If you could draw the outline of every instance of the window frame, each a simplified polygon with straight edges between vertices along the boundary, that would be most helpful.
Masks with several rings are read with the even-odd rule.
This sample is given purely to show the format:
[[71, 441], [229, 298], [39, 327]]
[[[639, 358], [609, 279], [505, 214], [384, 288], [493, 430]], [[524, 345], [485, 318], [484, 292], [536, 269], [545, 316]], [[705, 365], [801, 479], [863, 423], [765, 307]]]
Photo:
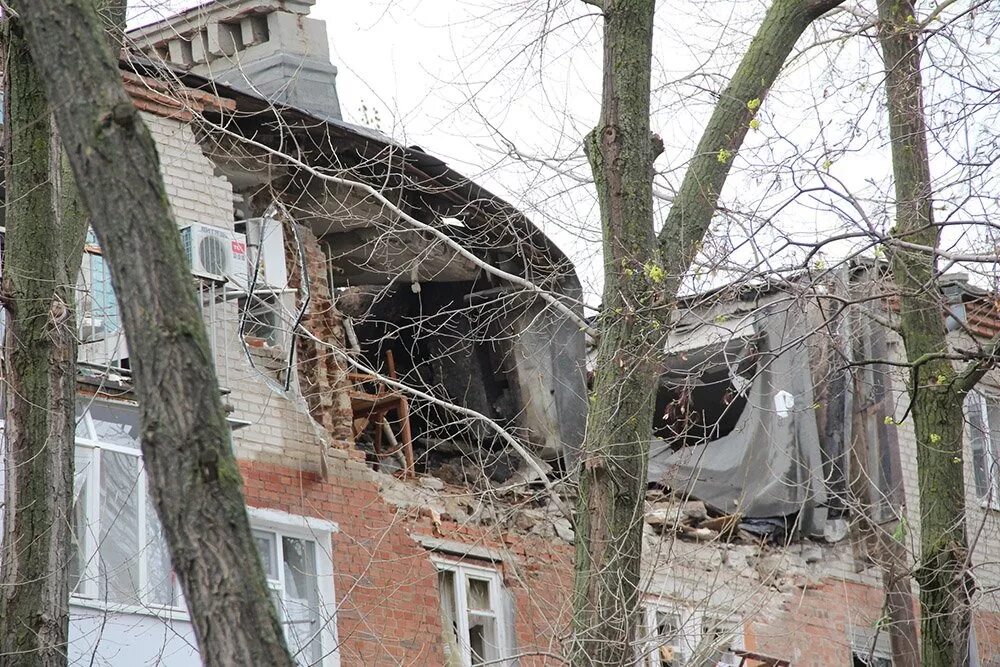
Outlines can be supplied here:
[[[316, 518], [290, 514], [282, 511], [265, 508], [247, 507], [251, 530], [274, 533], [276, 537], [276, 561], [279, 578], [283, 580], [284, 575], [281, 560], [282, 548], [280, 544], [282, 537], [311, 541], [315, 550], [317, 603], [321, 626], [319, 633], [321, 657], [318, 662], [310, 663], [315, 667], [340, 667], [340, 660], [336, 609], [336, 597], [332, 556], [332, 536], [340, 530], [335, 522]], [[269, 590], [273, 590], [270, 576], [267, 581]]]
[[[145, 469], [140, 446], [133, 448], [101, 440], [97, 434], [91, 410], [94, 404], [106, 405], [115, 409], [138, 412], [137, 405], [131, 402], [107, 401], [92, 398], [83, 405], [82, 414], [77, 417], [74, 448], [74, 457], [81, 450], [87, 451], [88, 460], [85, 481], [87, 490], [84, 513], [86, 523], [83, 542], [80, 546], [82, 553], [79, 585], [70, 592], [70, 602], [75, 605], [128, 614], [160, 616], [176, 620], [191, 620], [178, 583], [172, 576], [178, 603], [174, 605], [166, 605], [149, 601], [148, 560], [145, 553], [148, 548], [147, 513], [150, 509]], [[139, 552], [137, 580], [139, 600], [133, 603], [101, 598], [99, 593], [100, 571], [101, 521], [101, 470], [104, 452], [126, 455], [137, 460], [137, 476], [135, 485], [137, 521], [136, 544]], [[87, 436], [79, 435], [82, 424]], [[75, 485], [77, 470], [74, 476], [74, 499], [76, 494]]]
[[[641, 605], [643, 639], [638, 645], [642, 654], [637, 662], [641, 667], [660, 667], [658, 648], [669, 644], [659, 641], [656, 621], [658, 612], [673, 615], [678, 622], [678, 634], [673, 647], [679, 651], [680, 664], [689, 667], [696, 665], [705, 665], [704, 656], [698, 655], [708, 637], [707, 629], [733, 627], [733, 637], [727, 649], [741, 649], [744, 645], [744, 631], [741, 618], [696, 610], [679, 603], [654, 598], [644, 600]], [[728, 667], [734, 664], [738, 665], [739, 658], [730, 651], [724, 651], [731, 658], [736, 658], [737, 662], [716, 662], [712, 667]], [[700, 659], [698, 663], [691, 662], [696, 658]]]
[[[148, 538], [146, 512], [150, 510], [146, 476], [141, 450], [103, 440], [98, 435], [90, 409], [97, 403], [121, 410], [138, 411], [135, 402], [107, 401], [92, 397], [83, 401], [76, 425], [74, 454], [86, 449], [89, 460], [85, 474], [86, 489], [84, 516], [86, 522], [80, 556], [81, 563], [79, 588], [71, 592], [70, 601], [71, 606], [95, 609], [108, 612], [153, 617], [178, 621], [192, 622], [185, 601], [177, 588], [176, 605], [166, 605], [149, 602], [149, 567], [146, 555]], [[94, 455], [97, 451], [124, 454], [137, 459], [138, 471], [135, 492], [139, 519], [136, 531], [140, 554], [137, 579], [138, 601], [133, 603], [102, 599], [99, 595], [99, 557], [101, 525], [101, 455]], [[321, 659], [311, 664], [315, 667], [340, 667], [332, 554], [332, 538], [340, 530], [335, 522], [291, 514], [272, 509], [247, 507], [251, 529], [274, 533], [279, 543], [283, 536], [313, 543], [316, 572], [316, 597], [321, 626], [319, 632]], [[279, 562], [279, 573], [283, 576], [282, 568]], [[275, 553], [281, 554], [280, 545]]]
[[[679, 606], [657, 601], [659, 602], [644, 602], [641, 608], [643, 624], [642, 628], [643, 636], [640, 644], [641, 656], [641, 667], [661, 667], [659, 649], [664, 646], [671, 646], [681, 660], [680, 665], [687, 665], [690, 659], [692, 645], [689, 635], [689, 628], [692, 618], [685, 619]], [[662, 641], [658, 629], [657, 614], [667, 614], [673, 616], [677, 622], [677, 635], [672, 644]]]
[[[969, 431], [962, 438], [968, 445], [972, 469], [972, 489], [982, 508], [1000, 511], [1000, 442], [994, 442], [993, 432], [994, 428], [990, 421], [991, 403], [994, 411], [1000, 413], [1000, 396], [993, 392], [978, 388], [968, 392], [963, 403], [963, 409], [965, 416], [965, 425]], [[974, 436], [972, 429], [980, 428], [983, 441], [983, 455], [986, 468], [982, 472], [987, 487], [985, 494], [980, 494], [976, 481], [977, 465], [972, 440]], [[977, 402], [980, 424], [973, 423], [970, 414], [971, 401]], [[1000, 423], [995, 427], [1000, 431]]]
[[[453, 573], [455, 580], [455, 611], [459, 634], [457, 638], [463, 666], [470, 667], [472, 663], [472, 650], [469, 641], [469, 615], [466, 579], [468, 576], [489, 581], [492, 614], [487, 614], [477, 610], [473, 613], [486, 617], [493, 617], [496, 629], [496, 640], [500, 654], [498, 659], [489, 664], [510, 665], [513, 658], [508, 655], [508, 630], [502, 605], [504, 590], [501, 574], [497, 568], [453, 560], [432, 554], [431, 559], [437, 573], [447, 571]], [[438, 594], [440, 616], [441, 593], [440, 588]]]
[[724, 651], [719, 646], [719, 650], [727, 662], [717, 662], [715, 667], [736, 667], [741, 664], [741, 659], [734, 653], [733, 649], [739, 650], [744, 648], [744, 632], [741, 622], [725, 616], [714, 614], [701, 614], [700, 619], [701, 640], [703, 644], [711, 629], [717, 636], [726, 633], [726, 629], [731, 627], [732, 638]]

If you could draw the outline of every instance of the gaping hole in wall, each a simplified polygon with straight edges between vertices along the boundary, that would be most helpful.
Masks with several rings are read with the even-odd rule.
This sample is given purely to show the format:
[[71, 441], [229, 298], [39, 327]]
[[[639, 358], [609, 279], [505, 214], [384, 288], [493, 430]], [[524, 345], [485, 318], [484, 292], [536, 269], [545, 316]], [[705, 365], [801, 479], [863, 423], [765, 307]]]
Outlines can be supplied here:
[[725, 345], [713, 345], [672, 355], [668, 358], [656, 399], [654, 433], [675, 449], [718, 439], [730, 434], [737, 426], [747, 406], [747, 396], [757, 365], [753, 343], [740, 339]]
[[[445, 402], [476, 411], [504, 427], [517, 431], [516, 418], [522, 407], [514, 385], [511, 343], [502, 299], [493, 298], [482, 304], [474, 296], [482, 291], [474, 281], [423, 283], [418, 293], [409, 287], [354, 287], [341, 289], [337, 297], [338, 309], [352, 320], [362, 362], [385, 376], [391, 372], [403, 384], [435, 396]], [[430, 473], [452, 483], [474, 483], [481, 480], [504, 481], [512, 475], [518, 464], [495, 431], [485, 421], [463, 417], [447, 407], [430, 401], [412, 400], [409, 416], [417, 471]], [[361, 431], [355, 439], [375, 463], [374, 436], [370, 431]]]

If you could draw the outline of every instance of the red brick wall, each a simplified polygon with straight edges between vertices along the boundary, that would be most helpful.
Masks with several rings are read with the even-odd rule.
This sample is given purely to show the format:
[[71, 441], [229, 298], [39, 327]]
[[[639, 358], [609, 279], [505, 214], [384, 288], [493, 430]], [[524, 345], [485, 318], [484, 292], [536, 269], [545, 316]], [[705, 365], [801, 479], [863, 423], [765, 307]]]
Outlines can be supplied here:
[[338, 608], [337, 625], [342, 665], [444, 665], [436, 571], [426, 550], [410, 537], [411, 533], [498, 547], [512, 554], [511, 563], [500, 566], [506, 588], [515, 596], [517, 646], [526, 654], [521, 665], [558, 664], [543, 655], [560, 653], [563, 629], [568, 622], [565, 592], [569, 590], [572, 551], [564, 545], [557, 547], [540, 540], [528, 542], [519, 537], [508, 537], [506, 543], [498, 539], [499, 529], [489, 531], [461, 528], [448, 520], [437, 524], [429, 516], [399, 511], [382, 501], [365, 464], [357, 460], [334, 459], [327, 483], [316, 474], [259, 462], [241, 461], [248, 505], [337, 522], [340, 530], [333, 537], [333, 561]]
[[747, 630], [747, 646], [767, 655], [789, 659], [798, 667], [826, 667], [834, 665], [851, 666], [851, 628], [874, 629], [876, 621], [882, 616], [882, 595], [879, 589], [847, 581], [830, 579], [821, 584], [794, 593], [779, 603], [778, 611], [773, 618], [750, 624]]
[[[351, 458], [333, 458], [327, 483], [317, 474], [259, 462], [242, 461], [248, 505], [335, 521], [341, 530], [333, 536], [333, 561], [338, 609], [337, 625], [342, 665], [444, 665], [436, 571], [427, 552], [410, 534], [428, 535], [501, 550], [505, 559], [500, 568], [506, 589], [514, 595], [517, 646], [524, 666], [559, 665], [569, 623], [569, 594], [571, 589], [572, 547], [506, 530], [502, 521], [493, 527], [461, 526], [427, 512], [398, 510], [381, 499], [375, 479], [356, 451]], [[851, 628], [872, 629], [882, 614], [882, 597], [877, 588], [832, 578], [788, 593], [762, 589], [759, 608], [741, 610], [750, 616], [744, 626], [746, 648], [790, 660], [798, 667], [851, 666]], [[984, 661], [1000, 650], [1000, 616], [981, 614], [976, 624]]]

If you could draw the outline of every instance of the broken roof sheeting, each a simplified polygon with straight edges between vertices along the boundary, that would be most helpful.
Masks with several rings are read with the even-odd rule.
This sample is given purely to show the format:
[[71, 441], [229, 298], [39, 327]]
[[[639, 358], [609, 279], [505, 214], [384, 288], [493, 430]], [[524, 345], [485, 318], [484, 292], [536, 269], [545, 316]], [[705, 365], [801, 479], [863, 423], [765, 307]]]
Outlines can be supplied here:
[[[379, 131], [332, 118], [322, 119], [300, 108], [276, 103], [199, 75], [169, 67], [143, 56], [131, 54], [121, 63], [124, 68], [164, 81], [176, 81], [186, 87], [205, 91], [236, 102], [236, 112], [223, 114], [223, 119], [239, 123], [251, 120], [257, 128], [257, 138], [267, 135], [267, 127], [273, 125], [275, 136], [287, 135], [289, 128], [326, 137], [316, 144], [354, 150], [369, 160], [383, 160], [390, 154], [399, 163], [407, 180], [404, 186], [417, 192], [422, 199], [432, 203], [438, 211], [449, 210], [448, 216], [461, 211], [466, 231], [441, 222], [440, 229], [452, 236], [467, 237], [473, 232], [478, 247], [492, 252], [503, 251], [519, 259], [524, 277], [559, 294], [563, 285], [580, 286], [574, 266], [556, 244], [515, 207], [450, 167], [440, 159], [415, 146], [403, 146]], [[216, 112], [207, 109], [206, 116]]]

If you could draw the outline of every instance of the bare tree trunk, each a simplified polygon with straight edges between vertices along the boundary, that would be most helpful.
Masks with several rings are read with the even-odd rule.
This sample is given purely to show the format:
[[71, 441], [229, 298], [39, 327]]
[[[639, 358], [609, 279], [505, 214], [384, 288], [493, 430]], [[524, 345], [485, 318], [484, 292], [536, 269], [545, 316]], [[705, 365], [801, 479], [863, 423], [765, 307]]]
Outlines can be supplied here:
[[[63, 665], [67, 663], [69, 566], [74, 557], [72, 537], [77, 338], [75, 284], [80, 267], [87, 222], [69, 166], [55, 136], [43, 88], [30, 57], [21, 26], [13, 19], [8, 26], [8, 114], [6, 234], [3, 293], [9, 316], [5, 344], [5, 413], [7, 437], [5, 527], [0, 580], [0, 656], [16, 655], [17, 664]], [[120, 44], [124, 20], [124, 2], [111, 16], [118, 28], [111, 32], [111, 44]]]
[[70, 277], [66, 251], [71, 244], [57, 214], [52, 182], [54, 148], [47, 102], [18, 20], [8, 22], [7, 108], [6, 243], [4, 251], [3, 294], [8, 313], [5, 347], [6, 415], [6, 489], [5, 522], [0, 581], [0, 655], [21, 665], [65, 665], [68, 634], [69, 561], [72, 555], [71, 526], [73, 480], [76, 336], [73, 314], [75, 273]]
[[653, 161], [663, 145], [649, 134], [650, 67], [654, 2], [639, 0], [608, 0], [604, 1], [604, 74], [601, 119], [585, 143], [599, 198], [603, 231], [604, 287], [597, 364], [582, 461], [576, 523], [573, 665], [625, 665], [634, 662], [644, 501], [656, 386], [659, 380], [662, 336], [683, 274], [690, 265], [711, 222], [734, 156], [745, 138], [748, 126], [799, 37], [815, 19], [844, 0], [774, 0], [736, 73], [715, 108], [658, 240], [654, 234], [651, 191]]
[[655, 259], [652, 192], [653, 161], [663, 146], [658, 137], [651, 137], [649, 119], [652, 37], [654, 0], [609, 0], [604, 7], [604, 74], [601, 117], [598, 126], [587, 136], [585, 147], [593, 171], [602, 219], [605, 282], [595, 380], [579, 479], [579, 497], [576, 520], [576, 561], [574, 599], [574, 665], [625, 665], [635, 658], [632, 645], [635, 635], [648, 448], [652, 433], [653, 408], [659, 367], [656, 343], [667, 312], [658, 300], [663, 273]]
[[[950, 360], [942, 357], [949, 351], [943, 314], [944, 306], [937, 280], [935, 261], [932, 253], [894, 248], [890, 258], [891, 273], [900, 292], [900, 327], [909, 363], [913, 365], [909, 390], [916, 441], [921, 524], [921, 553], [916, 575], [920, 585], [922, 662], [925, 667], [950, 667], [968, 664], [968, 646], [971, 617], [970, 600], [975, 584], [967, 568], [968, 553], [965, 520], [965, 491], [963, 469], [963, 387]], [[920, 69], [920, 34], [913, 0], [879, 0], [879, 35], [886, 71], [886, 86], [896, 201], [896, 225], [892, 236], [930, 248], [938, 248], [940, 233], [933, 220], [932, 192]]]
[[151, 494], [164, 527], [173, 564], [186, 596], [204, 664], [292, 666], [249, 526], [239, 472], [232, 449], [204, 323], [178, 233], [169, 210], [153, 140], [123, 88], [117, 62], [103, 41], [97, 13], [85, 0], [24, 0], [16, 3], [35, 64], [43, 80], [81, 195], [109, 261], [127, 335], [142, 422], [142, 451]]

